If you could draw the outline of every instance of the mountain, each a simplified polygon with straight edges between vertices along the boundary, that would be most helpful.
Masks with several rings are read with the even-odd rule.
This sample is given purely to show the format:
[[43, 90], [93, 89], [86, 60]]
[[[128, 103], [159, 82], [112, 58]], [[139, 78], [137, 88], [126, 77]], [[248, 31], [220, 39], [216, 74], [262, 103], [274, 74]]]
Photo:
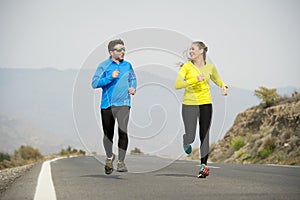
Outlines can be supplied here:
[[[1, 96], [0, 103], [0, 113], [8, 118], [14, 119], [10, 123], [10, 129], [4, 132], [2, 128], [7, 126], [7, 120], [2, 120], [0, 125], [1, 129], [0, 136], [0, 151], [5, 151], [12, 152], [18, 144], [28, 143], [40, 147], [41, 152], [47, 154], [52, 153], [56, 153], [60, 150], [62, 146], [67, 147], [69, 144], [75, 147], [81, 147], [80, 141], [75, 137], [72, 116], [72, 87], [76, 71], [71, 70], [61, 71], [52, 68], [40, 69], [10, 69], [4, 68], [0, 70], [0, 92]], [[27, 135], [27, 141], [23, 140], [21, 136], [25, 131]], [[36, 143], [28, 141], [31, 138], [37, 138]], [[10, 140], [9, 144], [14, 144], [9, 146], [2, 141]], [[26, 131], [34, 126], [35, 132]], [[50, 140], [58, 141], [48, 145]], [[18, 123], [24, 124], [18, 127]], [[12, 125], [16, 122], [16, 126]], [[36, 145], [39, 143], [44, 145]]]
[[[76, 148], [84, 149], [88, 152], [96, 152], [103, 155], [102, 134], [99, 111], [99, 104], [101, 96], [101, 89], [93, 90], [91, 86], [91, 79], [96, 69], [66, 70], [57, 70], [52, 68], [36, 69], [15, 69], [1, 68], [0, 73], [0, 113], [10, 118], [22, 119], [41, 129], [35, 133], [40, 135], [40, 144], [45, 144], [46, 149], [48, 139], [53, 138], [58, 141], [42, 152], [52, 153], [57, 152], [62, 148], [70, 145]], [[178, 69], [172, 69], [158, 65], [152, 65], [136, 68], [138, 87], [136, 95], [132, 97], [131, 119], [129, 123], [129, 150], [139, 147], [144, 153], [177, 157], [182, 154], [181, 145], [182, 141], [183, 127], [181, 116], [181, 101], [184, 90], [174, 90], [174, 82]], [[258, 104], [258, 99], [253, 95], [253, 91], [241, 89], [229, 85], [229, 97], [221, 97], [221, 90], [212, 84], [212, 94], [214, 110], [211, 132], [211, 143], [223, 138], [225, 133], [232, 125], [238, 113], [250, 107]], [[20, 135], [15, 132], [21, 133], [24, 127], [12, 126], [10, 132], [12, 143], [20, 144]], [[8, 134], [1, 131], [0, 136], [0, 151], [13, 151], [14, 146], [2, 148], [2, 141], [7, 141]], [[199, 141], [195, 140], [194, 146], [199, 146]], [[5, 123], [1, 122], [0, 127], [6, 127]]]
[[232, 163], [260, 163], [292, 165], [300, 165], [300, 94], [295, 93], [295, 95], [289, 98], [285, 98], [278, 103], [270, 107], [266, 108], [261, 105], [250, 108], [238, 114], [233, 125], [222, 140], [213, 145], [210, 155], [212, 161]]
[[17, 149], [22, 145], [27, 145], [32, 146], [39, 149], [41, 153], [45, 153], [50, 152], [52, 148], [56, 148], [62, 144], [62, 139], [52, 137], [51, 133], [47, 132], [37, 125], [32, 122], [22, 119], [14, 117], [10, 117], [2, 115], [0, 115], [0, 130], [1, 136], [0, 134], [1, 144], [1, 152], [5, 152], [13, 154], [13, 150]]

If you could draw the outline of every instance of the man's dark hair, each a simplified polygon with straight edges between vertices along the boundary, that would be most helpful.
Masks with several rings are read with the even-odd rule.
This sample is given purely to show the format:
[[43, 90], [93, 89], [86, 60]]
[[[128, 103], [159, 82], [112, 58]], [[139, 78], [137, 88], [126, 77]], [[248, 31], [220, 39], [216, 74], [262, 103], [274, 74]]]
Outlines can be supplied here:
[[117, 40], [113, 40], [109, 42], [108, 47], [108, 51], [113, 51], [115, 46], [118, 44], [124, 45], [124, 42], [120, 39], [115, 39]]

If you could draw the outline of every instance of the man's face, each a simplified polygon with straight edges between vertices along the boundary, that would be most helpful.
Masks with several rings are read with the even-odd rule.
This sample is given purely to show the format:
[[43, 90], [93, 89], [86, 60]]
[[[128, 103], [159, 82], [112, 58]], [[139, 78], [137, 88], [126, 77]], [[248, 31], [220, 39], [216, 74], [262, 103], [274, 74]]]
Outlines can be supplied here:
[[124, 58], [125, 53], [125, 49], [124, 45], [120, 44], [118, 44], [114, 46], [113, 50], [110, 51], [110, 55], [111, 55], [113, 59], [120, 61], [122, 61]]

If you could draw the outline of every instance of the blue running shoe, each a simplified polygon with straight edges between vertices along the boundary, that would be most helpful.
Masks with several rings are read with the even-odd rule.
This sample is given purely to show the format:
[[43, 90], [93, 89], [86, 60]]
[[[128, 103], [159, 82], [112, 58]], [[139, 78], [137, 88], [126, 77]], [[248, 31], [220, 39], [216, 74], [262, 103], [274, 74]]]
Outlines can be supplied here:
[[192, 150], [192, 146], [189, 144], [184, 144], [183, 147], [186, 154], [191, 154]]

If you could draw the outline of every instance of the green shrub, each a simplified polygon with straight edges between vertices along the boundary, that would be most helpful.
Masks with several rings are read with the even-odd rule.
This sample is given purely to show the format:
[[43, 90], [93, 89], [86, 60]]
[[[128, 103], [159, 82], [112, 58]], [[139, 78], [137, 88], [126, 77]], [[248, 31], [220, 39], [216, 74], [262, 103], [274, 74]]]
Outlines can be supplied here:
[[86, 152], [82, 150], [78, 150], [69, 146], [65, 149], [61, 149], [60, 153], [58, 153], [62, 156], [66, 156], [69, 157], [71, 155], [85, 155], [86, 153]]
[[274, 151], [268, 148], [265, 148], [261, 150], [258, 152], [258, 157], [259, 157], [263, 159], [268, 157], [268, 156]]
[[139, 148], [135, 147], [133, 150], [132, 149], [130, 153], [133, 154], [143, 154], [143, 153]]
[[261, 99], [263, 103], [264, 103], [266, 107], [270, 107], [270, 106], [274, 105], [274, 103], [280, 99], [280, 95], [277, 93], [277, 89], [269, 89], [265, 87], [259, 87], [259, 89], [254, 91], [254, 95]]
[[87, 153], [85, 151], [81, 150], [79, 150], [79, 154], [81, 155], [85, 155]]
[[269, 138], [266, 139], [263, 145], [263, 149], [258, 152], [258, 157], [262, 158], [262, 159], [266, 158], [271, 154], [272, 154], [274, 150], [276, 147], [276, 142], [274, 138], [269, 137]]
[[245, 145], [244, 139], [240, 136], [238, 136], [234, 137], [231, 141], [231, 147], [236, 151], [237, 151]]
[[269, 149], [273, 151], [276, 147], [276, 140], [273, 138], [270, 137], [266, 139], [263, 146], [265, 147], [263, 148]]
[[0, 152], [0, 162], [1, 162], [5, 160], [10, 161], [11, 159], [10, 155], [8, 153], [4, 153]]
[[218, 161], [217, 158], [213, 157], [211, 159], [212, 162], [217, 162]]
[[38, 160], [42, 158], [43, 158], [43, 157], [39, 151], [39, 150], [34, 148], [30, 146], [23, 146], [23, 145], [17, 150], [15, 150], [15, 155], [13, 155], [17, 158], [21, 158], [25, 160]]
[[69, 156], [70, 152], [66, 151], [68, 150], [62, 149], [59, 154], [62, 156]]

